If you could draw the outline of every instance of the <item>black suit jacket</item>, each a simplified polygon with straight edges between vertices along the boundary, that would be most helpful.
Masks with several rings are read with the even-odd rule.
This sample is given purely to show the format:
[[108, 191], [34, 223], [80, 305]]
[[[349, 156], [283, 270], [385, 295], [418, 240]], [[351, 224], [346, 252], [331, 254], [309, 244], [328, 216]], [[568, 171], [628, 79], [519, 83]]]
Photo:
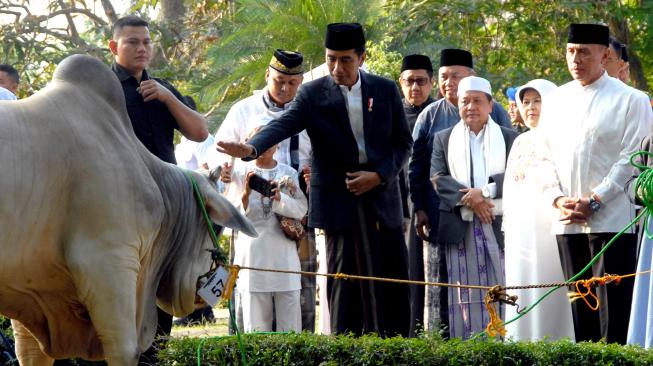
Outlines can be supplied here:
[[[290, 107], [280, 118], [269, 123], [247, 143], [255, 147], [257, 153], [262, 153], [275, 144], [306, 129], [311, 141], [313, 152], [309, 204], [309, 226], [331, 230], [344, 230], [354, 225], [358, 201], [366, 201], [371, 204], [382, 223], [389, 227], [398, 227], [402, 222], [401, 202], [397, 177], [410, 152], [412, 140], [406, 121], [398, 88], [393, 81], [361, 72], [361, 81], [365, 144], [368, 161], [365, 165], [358, 164], [358, 148], [349, 121], [345, 99], [341, 91], [329, 75], [302, 85]], [[384, 184], [358, 197], [348, 191], [345, 184], [346, 172], [353, 172], [363, 170], [378, 172]]]
[[[434, 134], [433, 149], [431, 164], [431, 179], [435, 190], [440, 199], [439, 209], [438, 242], [445, 245], [462, 243], [469, 222], [462, 220], [460, 212], [461, 206], [457, 206], [463, 195], [459, 190], [466, 187], [456, 181], [450, 174], [448, 163], [448, 148], [450, 136], [454, 126]], [[518, 134], [513, 130], [500, 126], [506, 147], [506, 160], [513, 143]], [[500, 246], [504, 247], [503, 234], [501, 230], [502, 217], [498, 215], [492, 224], [494, 233]], [[488, 183], [495, 182], [497, 187], [497, 193], [496, 198], [502, 198], [504, 172], [490, 177]]]

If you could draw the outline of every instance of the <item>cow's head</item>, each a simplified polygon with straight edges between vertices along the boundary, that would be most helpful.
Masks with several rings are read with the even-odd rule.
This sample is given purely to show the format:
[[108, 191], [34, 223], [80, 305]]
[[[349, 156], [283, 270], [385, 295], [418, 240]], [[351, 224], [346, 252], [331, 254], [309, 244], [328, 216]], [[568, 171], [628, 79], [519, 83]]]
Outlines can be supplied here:
[[[157, 292], [158, 305], [167, 312], [177, 316], [182, 316], [194, 311], [196, 287], [198, 278], [209, 271], [212, 263], [211, 254], [209, 250], [214, 248], [208, 229], [198, 205], [193, 205], [197, 212], [190, 213], [194, 221], [189, 226], [198, 232], [186, 236], [183, 248], [176, 256], [166, 272]], [[256, 230], [246, 217], [216, 190], [216, 181], [219, 176], [219, 169], [212, 171], [199, 171], [191, 172], [196, 181], [203, 198], [206, 210], [212, 222], [223, 227], [227, 227], [254, 237], [258, 236]], [[195, 201], [195, 193], [192, 197]], [[187, 241], [198, 241], [191, 243]]]

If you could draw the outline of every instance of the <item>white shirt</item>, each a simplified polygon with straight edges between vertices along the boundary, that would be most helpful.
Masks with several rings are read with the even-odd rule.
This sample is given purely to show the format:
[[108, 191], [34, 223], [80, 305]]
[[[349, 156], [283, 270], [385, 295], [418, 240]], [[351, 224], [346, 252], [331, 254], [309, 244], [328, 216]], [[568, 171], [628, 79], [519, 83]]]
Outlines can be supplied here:
[[207, 138], [202, 143], [189, 140], [187, 138], [182, 136], [179, 144], [175, 146], [175, 156], [177, 163], [177, 165], [185, 169], [196, 170], [206, 162], [207, 154], [214, 146], [214, 138], [210, 133]]
[[624, 187], [633, 172], [633, 167], [629, 165], [629, 156], [637, 150], [641, 141], [651, 130], [653, 115], [648, 97], [643, 93], [605, 74], [590, 85], [584, 86], [575, 80], [561, 86], [551, 93], [543, 107], [538, 129], [542, 130], [545, 147], [542, 156], [552, 162], [553, 175], [557, 175], [557, 182], [544, 189], [545, 198], [553, 204], [555, 198], [562, 196], [587, 197], [593, 193], [599, 196], [603, 207], [591, 216], [587, 223], [564, 225], [554, 219], [553, 230], [556, 234], [619, 232], [634, 218], [635, 210], [624, 192]]
[[363, 164], [367, 163], [367, 157], [365, 148], [364, 127], [361, 81], [360, 73], [359, 73], [357, 82], [350, 88], [346, 86], [339, 85], [341, 91], [345, 99], [349, 119], [352, 131], [358, 146], [358, 158], [359, 164]]
[[9, 90], [2, 87], [0, 87], [0, 100], [17, 100], [16, 96], [10, 91]]
[[[259, 92], [235, 103], [229, 111], [219, 128], [215, 136], [215, 141], [231, 141], [244, 142], [248, 134], [256, 127], [266, 125], [271, 121], [281, 116], [289, 106], [288, 102], [283, 109], [279, 108], [269, 108], [264, 98], [265, 93], [269, 93], [265, 87], [262, 92]], [[304, 166], [310, 165], [311, 153], [312, 149], [306, 131], [302, 131], [299, 135], [299, 167], [300, 171]], [[274, 156], [275, 161], [291, 166], [290, 152], [290, 138], [278, 143], [278, 148]], [[209, 168], [213, 168], [231, 160], [231, 156], [217, 152], [214, 147], [209, 153], [207, 160]]]
[[[271, 169], [256, 168], [255, 161], [251, 161], [236, 165], [232, 177], [232, 181], [228, 186], [225, 195], [233, 205], [240, 209], [243, 214], [248, 218], [255, 228], [258, 234], [258, 238], [252, 238], [242, 233], [238, 233], [235, 242], [234, 264], [252, 267], [299, 271], [300, 265], [297, 249], [295, 242], [285, 237], [275, 214], [297, 219], [301, 219], [307, 213], [307, 200], [303, 193], [298, 187], [297, 172], [289, 166], [278, 163], [276, 167]], [[291, 291], [301, 289], [300, 276], [296, 274], [275, 273], [249, 270], [241, 270], [237, 282], [238, 291], [263, 292]], [[290, 177], [297, 188], [294, 195], [286, 194], [282, 189], [280, 202], [262, 197], [257, 191], [251, 191], [247, 209], [243, 211], [241, 197], [244, 187], [244, 179], [248, 171], [254, 171], [265, 179], [278, 181], [285, 176]]]
[[496, 182], [488, 183], [488, 174], [486, 174], [486, 166], [484, 142], [484, 135], [487, 125], [485, 125], [477, 135], [469, 129], [469, 137], [470, 151], [472, 162], [472, 168], [473, 188], [485, 188], [490, 194], [489, 198], [495, 198], [496, 194]]

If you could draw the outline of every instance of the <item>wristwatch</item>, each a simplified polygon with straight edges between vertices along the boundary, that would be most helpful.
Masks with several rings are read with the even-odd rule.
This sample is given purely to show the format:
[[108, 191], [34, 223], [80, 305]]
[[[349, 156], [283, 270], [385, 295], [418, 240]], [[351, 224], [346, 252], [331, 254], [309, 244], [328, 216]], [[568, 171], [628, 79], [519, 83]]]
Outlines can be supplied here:
[[488, 188], [484, 186], [481, 190], [482, 196], [487, 199], [491, 198], [490, 197], [490, 193]]
[[598, 212], [601, 208], [602, 206], [600, 202], [596, 200], [593, 196], [590, 196], [589, 201], [589, 207], [593, 213], [594, 213]]

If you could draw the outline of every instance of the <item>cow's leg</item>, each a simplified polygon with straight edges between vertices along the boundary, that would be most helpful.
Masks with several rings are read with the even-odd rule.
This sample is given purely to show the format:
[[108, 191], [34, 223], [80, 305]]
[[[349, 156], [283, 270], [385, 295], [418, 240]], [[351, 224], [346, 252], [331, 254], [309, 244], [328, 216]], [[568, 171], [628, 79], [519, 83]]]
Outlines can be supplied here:
[[19, 360], [20, 366], [52, 366], [55, 360], [51, 358], [43, 353], [40, 348], [39, 344], [29, 331], [19, 321], [13, 320], [11, 321], [14, 333], [16, 349], [16, 354]]
[[101, 342], [105, 359], [109, 366], [136, 366], [140, 352], [139, 348], [136, 317], [137, 290], [136, 292], [137, 271], [134, 267], [138, 265], [136, 261], [127, 256], [121, 257], [113, 253], [105, 253], [100, 259], [94, 253], [82, 252], [75, 255], [84, 255], [84, 260], [71, 260], [69, 266], [73, 270], [74, 276], [81, 300], [87, 307], [91, 320]]

